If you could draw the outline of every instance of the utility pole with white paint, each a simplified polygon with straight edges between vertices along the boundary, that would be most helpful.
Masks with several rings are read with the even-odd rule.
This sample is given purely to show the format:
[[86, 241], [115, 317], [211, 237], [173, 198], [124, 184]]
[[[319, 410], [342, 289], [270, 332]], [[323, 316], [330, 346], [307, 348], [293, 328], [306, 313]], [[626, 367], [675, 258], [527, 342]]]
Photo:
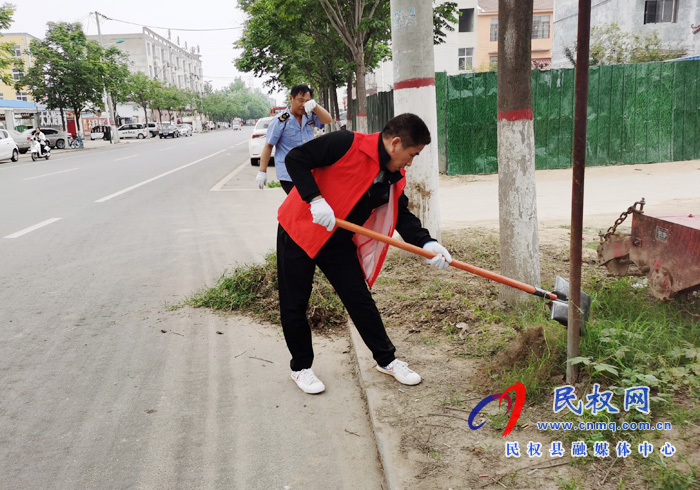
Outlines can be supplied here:
[[[103, 98], [111, 129], [110, 133], [110, 144], [118, 143], [119, 139], [116, 124], [116, 118], [113, 114], [113, 108], [111, 96], [104, 85], [103, 90]], [[102, 48], [103, 44], [99, 18], [101, 14], [98, 12], [94, 12], [98, 34], [99, 43]]]
[[426, 146], [407, 171], [409, 176], [405, 191], [411, 204], [411, 210], [422, 222], [434, 238], [440, 241], [439, 183], [437, 113], [433, 43], [433, 10], [431, 2], [422, 0], [391, 0], [392, 46], [394, 73], [394, 114], [413, 113], [421, 117], [429, 129], [432, 140], [431, 144]]
[[[533, 12], [533, 0], [499, 0], [498, 25], [498, 76], [497, 129], [498, 147], [500, 255], [502, 274], [539, 287], [540, 276], [537, 205], [536, 197], [534, 132], [531, 93], [531, 39]], [[510, 304], [525, 300], [529, 296], [513, 288], [500, 285], [499, 294], [500, 299]]]

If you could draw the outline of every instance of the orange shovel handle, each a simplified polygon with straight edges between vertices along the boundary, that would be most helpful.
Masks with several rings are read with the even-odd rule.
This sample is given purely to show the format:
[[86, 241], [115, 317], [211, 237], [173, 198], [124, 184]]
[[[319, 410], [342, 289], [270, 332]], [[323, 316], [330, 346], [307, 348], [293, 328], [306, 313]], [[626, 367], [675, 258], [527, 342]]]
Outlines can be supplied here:
[[[539, 288], [466, 263], [453, 259], [450, 265], [457, 268], [480, 276], [512, 287], [534, 295], [553, 300], [557, 299], [557, 295], [551, 292], [545, 291]], [[430, 259], [438, 254], [393, 238], [344, 220], [336, 218], [336, 225], [341, 228], [383, 242], [424, 257]]]

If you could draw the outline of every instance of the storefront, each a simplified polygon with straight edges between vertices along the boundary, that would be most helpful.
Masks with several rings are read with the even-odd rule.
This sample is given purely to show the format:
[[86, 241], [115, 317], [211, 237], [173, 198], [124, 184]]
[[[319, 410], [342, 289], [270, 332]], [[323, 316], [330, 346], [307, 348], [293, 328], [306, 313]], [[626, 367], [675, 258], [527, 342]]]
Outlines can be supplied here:
[[31, 102], [12, 100], [0, 100], [0, 124], [7, 129], [14, 129], [21, 131], [29, 127], [35, 127], [39, 122], [41, 112], [46, 112], [46, 106]]

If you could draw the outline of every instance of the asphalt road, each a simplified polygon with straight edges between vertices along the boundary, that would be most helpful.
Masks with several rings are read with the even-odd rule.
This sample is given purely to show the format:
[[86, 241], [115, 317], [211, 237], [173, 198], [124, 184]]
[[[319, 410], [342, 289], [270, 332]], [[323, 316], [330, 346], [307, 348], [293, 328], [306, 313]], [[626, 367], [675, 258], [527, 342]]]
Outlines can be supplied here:
[[260, 261], [275, 246], [276, 210], [284, 195], [282, 189], [254, 189], [255, 170], [247, 163], [249, 127], [240, 132], [221, 131], [173, 140], [132, 141], [81, 151], [54, 150], [51, 160], [34, 163], [24, 154], [19, 163], [0, 163], [0, 489], [379, 489], [384, 482], [374, 440], [350, 357], [349, 340], [318, 339], [316, 370], [329, 388], [323, 396], [304, 395], [289, 378], [288, 355], [280, 329], [238, 316], [225, 316], [188, 308], [172, 309], [199, 288], [214, 284], [223, 271], [238, 264]]

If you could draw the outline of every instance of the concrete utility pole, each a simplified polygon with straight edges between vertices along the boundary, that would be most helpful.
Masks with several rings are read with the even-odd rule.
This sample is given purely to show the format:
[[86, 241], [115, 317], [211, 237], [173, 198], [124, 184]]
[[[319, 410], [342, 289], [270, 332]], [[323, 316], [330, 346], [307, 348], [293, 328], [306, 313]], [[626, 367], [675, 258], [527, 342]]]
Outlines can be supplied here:
[[432, 2], [411, 0], [391, 0], [392, 38], [392, 49], [394, 72], [394, 115], [410, 112], [418, 115], [427, 125], [433, 141], [419, 155], [408, 170], [406, 193], [410, 201], [412, 210], [434, 237], [440, 241], [439, 184], [437, 118], [433, 42], [433, 15]]
[[[111, 129], [110, 133], [110, 143], [114, 144], [118, 143], [119, 139], [117, 130], [115, 117], [113, 117], [113, 107], [111, 97], [105, 86], [103, 86], [103, 97], [105, 104]], [[97, 26], [99, 43], [101, 47], [104, 47], [102, 38], [100, 25], [99, 18], [101, 14], [98, 12], [94, 12]]]
[[[531, 41], [533, 10], [533, 0], [499, 0], [498, 27], [498, 83], [497, 122], [499, 186], [499, 215], [501, 271], [503, 275], [540, 287], [538, 228], [535, 173], [535, 153], [533, 119], [531, 95]], [[501, 286], [499, 292], [500, 299], [510, 304], [525, 300], [529, 296], [513, 288]]]

